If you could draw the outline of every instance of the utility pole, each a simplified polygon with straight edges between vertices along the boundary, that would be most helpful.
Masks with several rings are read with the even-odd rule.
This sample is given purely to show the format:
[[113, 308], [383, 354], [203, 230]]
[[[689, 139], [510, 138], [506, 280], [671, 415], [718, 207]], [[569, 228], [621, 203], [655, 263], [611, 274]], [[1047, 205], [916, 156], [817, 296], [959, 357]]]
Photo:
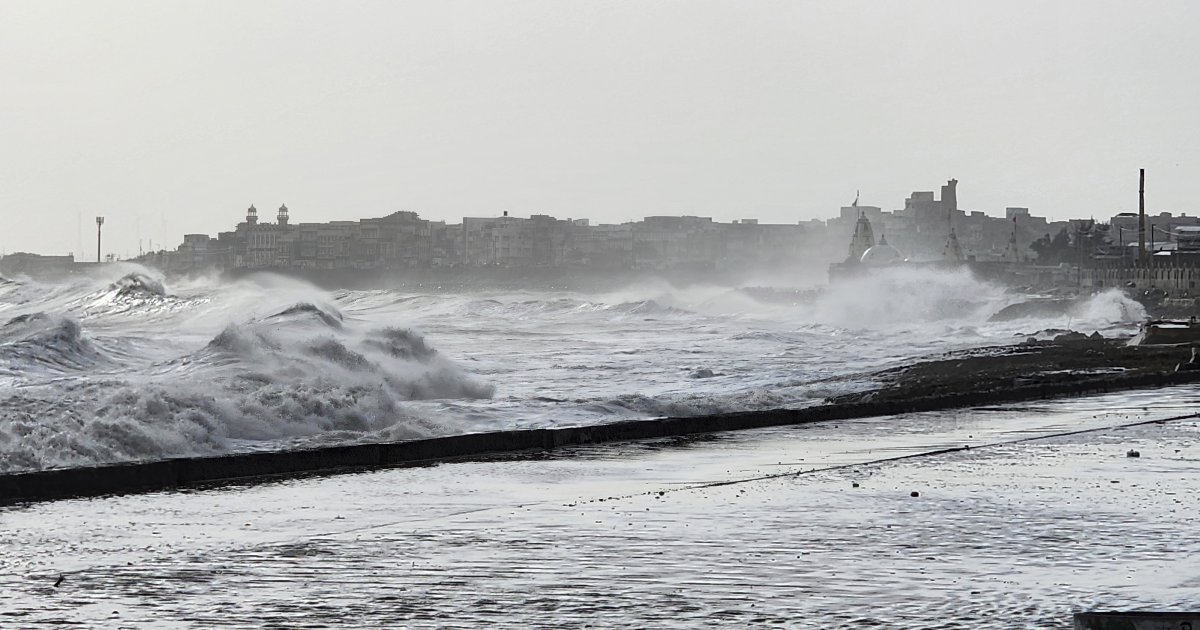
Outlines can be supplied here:
[[101, 263], [101, 228], [104, 223], [105, 219], [101, 216], [96, 216], [97, 234], [97, 263]]
[[1139, 263], [1146, 264], [1146, 256], [1145, 214], [1144, 191], [1145, 169], [1143, 168], [1139, 170], [1139, 221], [1138, 228], [1139, 250]]
[[1083, 230], [1083, 225], [1080, 222], [1076, 227], [1076, 242], [1078, 254], [1077, 275], [1077, 286], [1082, 288], [1082, 268], [1084, 264]]

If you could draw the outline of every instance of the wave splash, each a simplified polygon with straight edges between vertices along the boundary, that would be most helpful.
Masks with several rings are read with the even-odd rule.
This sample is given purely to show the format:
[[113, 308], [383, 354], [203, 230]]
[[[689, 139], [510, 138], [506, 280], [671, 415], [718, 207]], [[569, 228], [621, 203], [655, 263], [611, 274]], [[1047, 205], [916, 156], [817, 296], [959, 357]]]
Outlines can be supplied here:
[[59, 374], [95, 367], [105, 358], [83, 335], [79, 322], [69, 317], [50, 316], [42, 312], [34, 312], [13, 317], [0, 328], [0, 365], [5, 373], [14, 376], [23, 372], [44, 372]]
[[[34, 311], [14, 316], [0, 330], [0, 472], [273, 448], [289, 448], [366, 440], [394, 440], [444, 433], [453, 430], [455, 419], [408, 406], [415, 401], [491, 398], [495, 387], [464, 372], [413, 329], [394, 326], [373, 327], [349, 320], [335, 308], [302, 301], [269, 313], [229, 323], [197, 349], [172, 356], [139, 355], [129, 348], [153, 348], [177, 321], [178, 313], [147, 310], [135, 322], [148, 329], [145, 341], [126, 326], [113, 324], [111, 308], [96, 315], [97, 296], [140, 301], [171, 298], [165, 288], [151, 277], [129, 275], [103, 288], [79, 287], [61, 305], [87, 304], [74, 316]], [[193, 315], [206, 326], [212, 323], [202, 313]], [[164, 321], [155, 329], [155, 313]]]
[[1004, 303], [1011, 300], [1002, 287], [978, 280], [968, 269], [942, 270], [897, 267], [854, 278], [849, 278], [834, 284], [814, 302], [812, 312], [813, 320], [818, 323], [856, 329], [875, 329], [945, 321], [959, 321], [970, 324], [983, 322]]

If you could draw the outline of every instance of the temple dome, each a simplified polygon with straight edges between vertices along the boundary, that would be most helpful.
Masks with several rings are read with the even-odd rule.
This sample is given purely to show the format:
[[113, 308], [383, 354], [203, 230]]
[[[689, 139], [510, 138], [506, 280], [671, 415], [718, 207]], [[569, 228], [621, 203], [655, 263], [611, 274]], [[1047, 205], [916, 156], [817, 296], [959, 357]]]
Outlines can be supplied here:
[[864, 265], [876, 267], [893, 265], [899, 263], [906, 262], [901, 253], [894, 247], [887, 243], [886, 237], [881, 237], [879, 243], [866, 250], [861, 256], [860, 261]]

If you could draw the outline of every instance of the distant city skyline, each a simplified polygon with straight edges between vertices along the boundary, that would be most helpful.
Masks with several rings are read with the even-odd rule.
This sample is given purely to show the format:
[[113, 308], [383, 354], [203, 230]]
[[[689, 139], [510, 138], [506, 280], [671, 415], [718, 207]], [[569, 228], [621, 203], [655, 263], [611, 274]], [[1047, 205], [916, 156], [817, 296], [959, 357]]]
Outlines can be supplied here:
[[1200, 47], [1188, 31], [1200, 15], [1195, 3], [945, 2], [567, 3], [521, 0], [512, 2], [364, 3], [280, 2], [177, 4], [154, 3], [12, 2], [0, 3], [0, 174], [0, 249], [94, 256], [94, 216], [105, 216], [105, 250], [126, 255], [153, 241], [172, 248], [184, 233], [216, 233], [237, 220], [251, 202], [266, 210], [287, 202], [296, 222], [348, 220], [406, 210], [449, 223], [468, 216], [548, 214], [614, 224], [652, 215], [692, 215], [782, 223], [831, 218], [861, 190], [861, 204], [898, 209], [908, 194], [959, 179], [959, 207], [999, 216], [1014, 205], [1055, 220], [1136, 210], [1137, 168], [1147, 168], [1147, 210], [1196, 213], [1194, 175], [1200, 167], [1200, 134], [1190, 109], [1200, 98], [1200, 84], [1186, 80]]

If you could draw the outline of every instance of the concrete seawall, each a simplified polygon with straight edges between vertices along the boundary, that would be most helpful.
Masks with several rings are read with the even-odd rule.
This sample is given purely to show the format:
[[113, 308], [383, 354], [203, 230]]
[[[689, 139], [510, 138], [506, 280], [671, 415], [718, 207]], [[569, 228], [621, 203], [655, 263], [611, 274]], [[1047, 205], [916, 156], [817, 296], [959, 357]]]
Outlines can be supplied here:
[[380, 468], [422, 465], [554, 449], [567, 446], [670, 437], [959, 408], [1200, 382], [1200, 371], [1113, 377], [1083, 382], [1047, 384], [899, 400], [822, 405], [803, 409], [780, 409], [693, 417], [649, 419], [580, 427], [502, 431], [451, 436], [401, 442], [352, 445], [303, 450], [235, 454], [77, 468], [57, 469], [0, 475], [0, 504], [176, 489], [225, 483], [262, 481], [284, 477]]

